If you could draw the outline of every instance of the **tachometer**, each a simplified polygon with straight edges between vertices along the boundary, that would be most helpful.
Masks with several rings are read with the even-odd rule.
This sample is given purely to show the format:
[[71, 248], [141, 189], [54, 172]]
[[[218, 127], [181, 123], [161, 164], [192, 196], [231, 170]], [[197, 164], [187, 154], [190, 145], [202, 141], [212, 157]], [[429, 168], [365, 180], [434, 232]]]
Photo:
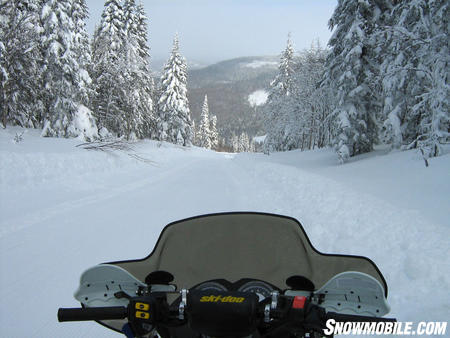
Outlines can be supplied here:
[[272, 287], [268, 284], [262, 281], [254, 280], [250, 280], [252, 281], [247, 282], [239, 287], [237, 291], [246, 292], [252, 292], [257, 294], [259, 298], [260, 301], [268, 297], [270, 297], [272, 291], [274, 291], [273, 287]]

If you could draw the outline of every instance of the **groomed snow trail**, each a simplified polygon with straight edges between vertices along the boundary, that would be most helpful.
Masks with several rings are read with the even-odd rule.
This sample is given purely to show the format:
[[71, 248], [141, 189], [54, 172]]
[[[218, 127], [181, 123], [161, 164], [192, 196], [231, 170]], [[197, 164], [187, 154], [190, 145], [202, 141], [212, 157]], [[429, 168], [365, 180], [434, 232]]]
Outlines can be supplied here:
[[[57, 323], [56, 316], [58, 307], [78, 307], [72, 296], [78, 285], [79, 277], [83, 270], [101, 262], [145, 257], [152, 249], [163, 227], [169, 222], [201, 214], [230, 211], [256, 211], [277, 213], [295, 217], [302, 223], [314, 246], [322, 252], [356, 254], [370, 257], [379, 267], [388, 282], [392, 314], [403, 321], [445, 320], [449, 318], [449, 277], [448, 272], [449, 224], [433, 224], [416, 211], [400, 209], [383, 200], [335, 181], [291, 165], [281, 164], [261, 154], [220, 154], [195, 148], [184, 149], [165, 144], [161, 146], [154, 142], [147, 142], [137, 145], [139, 153], [155, 162], [151, 164], [140, 162], [119, 153], [106, 154], [73, 148], [77, 141], [68, 141], [61, 147], [61, 140], [37, 139], [43, 152], [39, 153], [25, 143], [12, 146], [1, 138], [0, 247], [0, 337], [117, 337], [117, 334], [94, 323]], [[417, 301], [418, 294], [427, 301]]]

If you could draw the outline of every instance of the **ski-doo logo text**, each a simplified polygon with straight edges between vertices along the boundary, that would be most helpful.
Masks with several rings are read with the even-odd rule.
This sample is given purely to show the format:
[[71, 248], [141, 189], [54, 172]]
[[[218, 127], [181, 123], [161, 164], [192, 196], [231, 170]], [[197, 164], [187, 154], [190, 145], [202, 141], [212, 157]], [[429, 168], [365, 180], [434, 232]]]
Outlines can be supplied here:
[[233, 303], [241, 303], [246, 299], [243, 297], [236, 297], [228, 296], [224, 297], [220, 295], [211, 295], [209, 296], [205, 296], [201, 297], [200, 302], [214, 302]]
[[430, 335], [434, 336], [439, 335], [445, 335], [446, 333], [447, 322], [421, 322], [414, 326], [412, 322], [337, 322], [333, 319], [329, 319], [326, 323], [326, 329], [324, 330], [324, 334], [329, 335]]

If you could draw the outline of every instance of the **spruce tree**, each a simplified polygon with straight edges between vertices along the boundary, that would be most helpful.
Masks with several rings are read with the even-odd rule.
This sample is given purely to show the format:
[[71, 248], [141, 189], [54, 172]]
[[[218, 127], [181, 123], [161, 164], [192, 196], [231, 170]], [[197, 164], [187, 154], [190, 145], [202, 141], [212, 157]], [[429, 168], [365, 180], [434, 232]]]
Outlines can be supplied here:
[[292, 115], [293, 103], [292, 97], [294, 90], [294, 85], [293, 78], [295, 70], [294, 51], [292, 43], [289, 35], [286, 48], [281, 55], [278, 73], [276, 77], [271, 83], [268, 98], [265, 107], [265, 127], [267, 134], [264, 145], [265, 151], [287, 150], [289, 141], [286, 137], [286, 129], [289, 125], [287, 118]]
[[179, 45], [178, 34], [174, 39], [171, 55], [164, 68], [163, 74], [161, 78], [160, 91], [161, 95], [158, 102], [159, 124], [158, 123], [159, 140], [166, 141], [186, 146], [191, 145], [192, 139], [192, 123], [190, 117], [190, 112], [187, 95], [187, 68], [185, 59], [179, 54]]
[[216, 150], [218, 149], [219, 143], [219, 138], [217, 128], [217, 117], [216, 115], [212, 115], [210, 121], [210, 133], [211, 145], [211, 149]]
[[199, 127], [198, 134], [197, 139], [198, 137], [198, 146], [209, 149], [211, 149], [212, 144], [211, 143], [211, 132], [210, 128], [209, 109], [208, 104], [207, 95], [205, 95], [204, 102], [202, 108], [202, 112], [201, 114]]
[[75, 137], [86, 132], [92, 135], [93, 121], [88, 110], [82, 109], [79, 116], [77, 97], [80, 66], [76, 57], [74, 46], [73, 34], [75, 30], [73, 21], [71, 17], [72, 11], [72, 2], [68, 0], [47, 0], [44, 4], [41, 14], [41, 20], [43, 25], [42, 42], [44, 53], [44, 67], [43, 74], [44, 102], [45, 112], [42, 136]]
[[242, 132], [239, 137], [238, 142], [238, 147], [237, 151], [240, 152], [246, 152], [250, 151], [250, 141], [247, 133], [243, 132]]
[[42, 103], [39, 93], [40, 89], [41, 65], [39, 61], [43, 59], [39, 47], [39, 39], [40, 23], [38, 14], [40, 10], [36, 2], [32, 0], [3, 1], [0, 6], [0, 107], [0, 122], [5, 128], [7, 124], [36, 128], [41, 126], [41, 118], [43, 110]]
[[325, 75], [325, 84], [333, 88], [336, 96], [336, 108], [333, 113], [334, 131], [332, 142], [341, 160], [345, 161], [348, 157], [370, 151], [377, 140], [377, 125], [376, 118], [379, 113], [379, 98], [375, 96], [376, 91], [372, 90], [377, 68], [373, 61], [373, 40], [372, 36], [376, 18], [380, 10], [373, 0], [340, 0], [329, 22], [330, 29], [335, 29], [333, 34], [329, 41], [331, 49], [327, 59], [327, 71]]
[[410, 149], [420, 147], [427, 156], [437, 156], [442, 153], [442, 145], [449, 142], [450, 120], [448, 113], [449, 109], [448, 66], [450, 60], [448, 44], [448, 2], [440, 0], [433, 1], [417, 0], [408, 2], [399, 2], [393, 7], [388, 29], [383, 33], [387, 38], [387, 50], [382, 67], [383, 85], [385, 99], [384, 141], [396, 148]]
[[125, 34], [123, 22], [123, 11], [119, 0], [106, 0], [100, 24], [95, 31], [92, 46], [92, 78], [94, 82], [95, 91], [95, 98], [93, 104], [99, 128], [104, 128], [118, 135], [123, 135], [125, 123], [122, 108], [123, 103], [122, 99], [125, 88], [125, 78], [123, 72], [123, 43], [125, 39]]
[[144, 118], [142, 108], [140, 103], [141, 95], [142, 74], [141, 69], [141, 57], [139, 49], [137, 34], [137, 8], [134, 0], [125, 0], [123, 7], [123, 29], [124, 31], [121, 52], [120, 53], [119, 62], [122, 66], [122, 74], [124, 81], [121, 94], [122, 110], [121, 119], [124, 123], [119, 131], [120, 134], [125, 135], [127, 139], [130, 138], [143, 137], [145, 132]]
[[77, 75], [78, 92], [77, 101], [87, 107], [92, 108], [91, 103], [94, 93], [92, 84], [92, 80], [89, 74], [90, 67], [92, 62], [91, 51], [88, 34], [86, 30], [86, 21], [89, 15], [87, 6], [85, 0], [74, 0], [72, 6], [71, 15], [74, 24], [73, 39], [73, 51], [75, 59], [78, 61], [80, 71]]
[[333, 103], [330, 91], [328, 87], [321, 87], [320, 85], [325, 69], [326, 52], [317, 41], [316, 44], [312, 44], [311, 48], [301, 53], [299, 57], [295, 75], [296, 90], [295, 97], [297, 111], [293, 118], [293, 125], [297, 128], [298, 148], [305, 149], [312, 149], [317, 146], [321, 148], [329, 144], [329, 116], [333, 108]]
[[139, 105], [142, 112], [144, 123], [144, 129], [143, 136], [152, 138], [157, 136], [156, 127], [157, 124], [154, 106], [154, 102], [153, 98], [155, 89], [154, 87], [154, 83], [150, 67], [150, 55], [148, 43], [148, 38], [147, 19], [142, 2], [137, 7], [136, 35], [138, 46], [138, 51], [140, 66], [139, 64], [140, 76], [140, 100]]

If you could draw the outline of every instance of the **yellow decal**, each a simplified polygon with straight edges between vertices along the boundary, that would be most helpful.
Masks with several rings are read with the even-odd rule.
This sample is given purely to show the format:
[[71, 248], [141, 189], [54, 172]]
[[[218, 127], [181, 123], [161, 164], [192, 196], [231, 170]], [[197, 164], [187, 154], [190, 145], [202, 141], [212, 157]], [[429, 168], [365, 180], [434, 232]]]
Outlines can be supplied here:
[[214, 302], [233, 303], [241, 303], [246, 299], [243, 297], [238, 297], [228, 296], [224, 297], [220, 295], [211, 295], [209, 296], [205, 296], [201, 297], [200, 302]]
[[150, 306], [149, 305], [149, 304], [137, 302], [135, 305], [135, 308], [138, 310], [148, 311]]
[[145, 319], [149, 319], [150, 316], [149, 313], [146, 312], [136, 311], [135, 315], [137, 319], [138, 318]]

